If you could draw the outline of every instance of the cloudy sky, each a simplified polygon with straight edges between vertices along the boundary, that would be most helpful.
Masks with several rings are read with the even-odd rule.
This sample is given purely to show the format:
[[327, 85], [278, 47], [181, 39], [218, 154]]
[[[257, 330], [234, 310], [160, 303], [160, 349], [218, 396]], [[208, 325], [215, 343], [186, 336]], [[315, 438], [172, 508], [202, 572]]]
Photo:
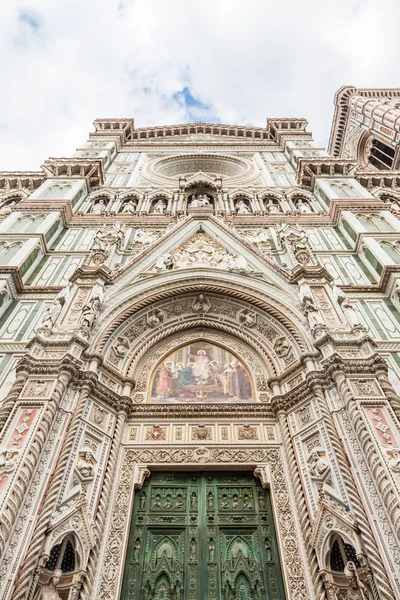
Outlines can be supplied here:
[[0, 25], [0, 170], [37, 170], [48, 156], [70, 156], [86, 138], [96, 117], [134, 117], [136, 126], [204, 121], [264, 126], [266, 117], [306, 117], [317, 142], [326, 147], [332, 117], [334, 92], [343, 85], [363, 87], [400, 87], [400, 37], [397, 32], [400, 16], [400, 0], [180, 0], [6, 0], [2, 3]]

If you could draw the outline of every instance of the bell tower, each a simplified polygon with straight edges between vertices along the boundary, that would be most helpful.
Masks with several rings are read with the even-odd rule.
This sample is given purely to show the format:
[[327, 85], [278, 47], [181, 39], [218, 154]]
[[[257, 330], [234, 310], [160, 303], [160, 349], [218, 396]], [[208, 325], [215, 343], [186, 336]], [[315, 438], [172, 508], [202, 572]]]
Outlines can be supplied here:
[[399, 89], [386, 88], [362, 89], [351, 86], [343, 86], [336, 94], [334, 99], [335, 109], [328, 150], [330, 154], [336, 157], [351, 158], [356, 159], [362, 167], [372, 170], [387, 171], [399, 169], [400, 161], [400, 93]]

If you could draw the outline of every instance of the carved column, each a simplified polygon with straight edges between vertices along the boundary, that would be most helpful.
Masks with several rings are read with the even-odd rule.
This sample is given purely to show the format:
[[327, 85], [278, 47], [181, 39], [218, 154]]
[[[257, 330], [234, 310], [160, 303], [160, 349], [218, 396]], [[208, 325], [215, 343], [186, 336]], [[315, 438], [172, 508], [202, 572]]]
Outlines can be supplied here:
[[[9, 541], [12, 530], [17, 521], [17, 518], [33, 476], [37, 467], [45, 444], [55, 420], [60, 402], [70, 378], [69, 373], [62, 373], [57, 381], [49, 399], [45, 400], [45, 405], [38, 424], [35, 428], [35, 434], [29, 446], [29, 451], [25, 453], [25, 459], [18, 467], [17, 475], [12, 484], [12, 490], [0, 519], [0, 557], [3, 556], [4, 552]], [[20, 408], [17, 401], [15, 409], [12, 415], [16, 414]], [[29, 404], [29, 400], [23, 404], [24, 408]], [[4, 428], [4, 435], [6, 435], [6, 428]], [[37, 406], [38, 400], [33, 404]]]
[[126, 419], [126, 412], [121, 410], [118, 414], [114, 431], [113, 438], [102, 490], [95, 522], [98, 538], [96, 543], [90, 552], [89, 559], [85, 575], [83, 581], [80, 596], [81, 600], [88, 600], [92, 589], [97, 561], [104, 537], [105, 523], [111, 494], [112, 484], [115, 476], [116, 466]]
[[324, 590], [324, 584], [320, 574], [317, 559], [314, 551], [310, 544], [311, 524], [306, 504], [295, 455], [285, 412], [281, 410], [277, 414], [279, 422], [286, 454], [288, 460], [299, 519], [307, 554], [307, 559], [310, 570], [315, 593], [317, 599], [323, 598]]
[[117, 600], [122, 583], [123, 561], [127, 545], [130, 520], [133, 505], [134, 493], [135, 489], [141, 489], [146, 478], [150, 476], [150, 472], [146, 465], [136, 464], [134, 453], [121, 447], [120, 455], [119, 477], [115, 479], [115, 484], [111, 503], [112, 509], [110, 516], [110, 524], [105, 533], [107, 541], [101, 561], [98, 566], [99, 577], [98, 584], [91, 594], [92, 600]]
[[[383, 564], [380, 555], [376, 542], [374, 538], [354, 480], [335, 425], [326, 400], [325, 395], [319, 386], [313, 386], [313, 390], [320, 400], [319, 405], [328, 432], [330, 437], [346, 488], [351, 503], [351, 507], [355, 514], [365, 548], [365, 552], [374, 575], [373, 585], [375, 597], [389, 600], [394, 600], [395, 596], [393, 592]], [[343, 386], [345, 379], [343, 373], [337, 372], [334, 377], [342, 389], [342, 394], [344, 393]]]
[[12, 596], [12, 600], [31, 600], [35, 591], [32, 582], [32, 577], [40, 556], [41, 549], [50, 518], [52, 514], [66, 466], [70, 458], [71, 450], [76, 434], [85, 404], [90, 391], [90, 386], [85, 385], [81, 391], [77, 406], [71, 419], [63, 447], [46, 494], [42, 509], [38, 517], [35, 530], [30, 543], [29, 548], [19, 575], [14, 592]]

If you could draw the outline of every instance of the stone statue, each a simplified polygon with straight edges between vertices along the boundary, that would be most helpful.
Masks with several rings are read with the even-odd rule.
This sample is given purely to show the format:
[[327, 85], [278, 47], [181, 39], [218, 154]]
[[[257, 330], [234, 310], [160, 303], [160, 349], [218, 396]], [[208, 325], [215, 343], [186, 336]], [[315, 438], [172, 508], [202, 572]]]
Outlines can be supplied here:
[[191, 201], [189, 205], [191, 208], [208, 206], [211, 204], [209, 199], [207, 195], [203, 194], [198, 196], [195, 194], [192, 195]]
[[0, 481], [2, 477], [12, 472], [15, 468], [18, 455], [18, 449], [14, 447], [7, 448], [2, 452], [0, 454]]
[[167, 206], [164, 200], [163, 199], [159, 199], [154, 205], [153, 210], [155, 214], [164, 214], [165, 211]]
[[329, 469], [329, 465], [326, 460], [322, 457], [318, 451], [314, 451], [311, 455], [309, 461], [311, 474], [316, 477], [321, 477], [326, 474]]
[[62, 303], [60, 298], [56, 297], [52, 304], [48, 305], [45, 310], [42, 316], [40, 324], [39, 329], [47, 330], [51, 331], [55, 324], [62, 309]]
[[309, 323], [311, 330], [317, 325], [325, 325], [323, 318], [319, 310], [315, 304], [310, 287], [307, 283], [303, 282], [299, 287], [299, 292], [303, 314], [307, 316]]
[[210, 562], [214, 562], [215, 558], [215, 547], [213, 539], [211, 538], [209, 542], [209, 548], [208, 546], [209, 554], [209, 560]]
[[160, 233], [159, 231], [141, 229], [137, 229], [135, 233], [134, 243], [145, 245], [149, 244], [153, 242], [159, 237]]
[[94, 473], [92, 461], [92, 456], [91, 452], [87, 451], [78, 459], [77, 468], [79, 472], [84, 478], [93, 477]]
[[350, 561], [346, 565], [344, 569], [344, 573], [348, 581], [349, 585], [346, 591], [346, 599], [351, 600], [372, 600], [372, 597], [366, 587], [361, 581], [358, 576], [357, 570], [354, 562]]
[[152, 313], [149, 314], [147, 318], [147, 322], [151, 327], [155, 327], [159, 325], [163, 322], [163, 317], [164, 319], [163, 313], [159, 309], [155, 309]]
[[107, 207], [103, 198], [102, 197], [96, 202], [95, 202], [92, 208], [92, 214], [100, 215], [106, 212]]
[[400, 449], [398, 448], [392, 448], [394, 447], [387, 449], [387, 452], [389, 459], [388, 463], [389, 467], [392, 471], [396, 473], [400, 473]]
[[100, 301], [98, 297], [92, 297], [84, 306], [82, 309], [81, 318], [81, 328], [85, 330], [86, 329], [90, 331], [93, 327], [99, 315], [101, 307]]
[[239, 199], [236, 204], [235, 207], [236, 213], [239, 214], [247, 214], [250, 212], [248, 207], [244, 201], [243, 199]]
[[132, 199], [128, 199], [130, 200], [124, 203], [122, 208], [121, 213], [130, 214], [131, 214], [135, 213], [137, 208], [137, 203]]
[[193, 301], [192, 306], [193, 311], [200, 314], [201, 313], [205, 313], [210, 309], [211, 305], [209, 300], [201, 293], [196, 300]]
[[271, 199], [269, 199], [266, 205], [266, 208], [269, 213], [269, 214], [273, 214], [280, 213], [281, 212], [277, 203], [273, 202], [275, 201]]
[[358, 314], [354, 308], [352, 303], [346, 298], [341, 302], [341, 307], [346, 318], [351, 328], [358, 327], [364, 327], [360, 319]]
[[125, 356], [125, 355], [129, 349], [129, 341], [124, 338], [117, 338], [116, 342], [115, 342], [113, 347], [114, 351], [117, 355], [121, 357]]
[[313, 212], [307, 200], [298, 199], [297, 204], [296, 203], [297, 211], [300, 213], [304, 214], [308, 213], [308, 214]]
[[175, 263], [176, 262], [174, 257], [169, 253], [163, 255], [158, 258], [155, 264], [155, 270], [158, 272], [164, 271], [173, 270]]
[[63, 572], [59, 569], [55, 569], [51, 577], [49, 582], [44, 586], [39, 588], [34, 597], [34, 600], [61, 600], [61, 598], [57, 591], [56, 587], [60, 580]]
[[6, 201], [3, 205], [2, 203], [0, 210], [0, 214], [4, 215], [8, 215], [12, 212], [12, 208], [17, 205], [17, 201], [14, 200], [8, 203]]

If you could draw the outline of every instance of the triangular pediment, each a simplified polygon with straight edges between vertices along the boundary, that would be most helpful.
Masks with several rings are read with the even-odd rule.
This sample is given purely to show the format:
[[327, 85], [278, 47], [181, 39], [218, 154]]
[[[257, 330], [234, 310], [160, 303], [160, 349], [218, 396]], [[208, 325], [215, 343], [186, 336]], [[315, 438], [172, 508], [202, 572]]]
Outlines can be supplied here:
[[186, 187], [188, 187], [204, 183], [207, 183], [215, 187], [216, 183], [215, 181], [215, 177], [213, 177], [201, 171], [197, 171], [199, 172], [194, 173], [188, 177], [186, 177]]
[[232, 272], [251, 277], [260, 278], [283, 291], [292, 295], [293, 291], [290, 286], [288, 273], [269, 256], [265, 255], [260, 249], [258, 244], [248, 241], [233, 230], [215, 216], [201, 218], [195, 217], [188, 217], [169, 229], [159, 238], [154, 240], [124, 266], [115, 277], [115, 292], [138, 278], [156, 276], [161, 274], [186, 270], [193, 276], [193, 271], [197, 269], [208, 269], [214, 271], [216, 276], [221, 272]]

